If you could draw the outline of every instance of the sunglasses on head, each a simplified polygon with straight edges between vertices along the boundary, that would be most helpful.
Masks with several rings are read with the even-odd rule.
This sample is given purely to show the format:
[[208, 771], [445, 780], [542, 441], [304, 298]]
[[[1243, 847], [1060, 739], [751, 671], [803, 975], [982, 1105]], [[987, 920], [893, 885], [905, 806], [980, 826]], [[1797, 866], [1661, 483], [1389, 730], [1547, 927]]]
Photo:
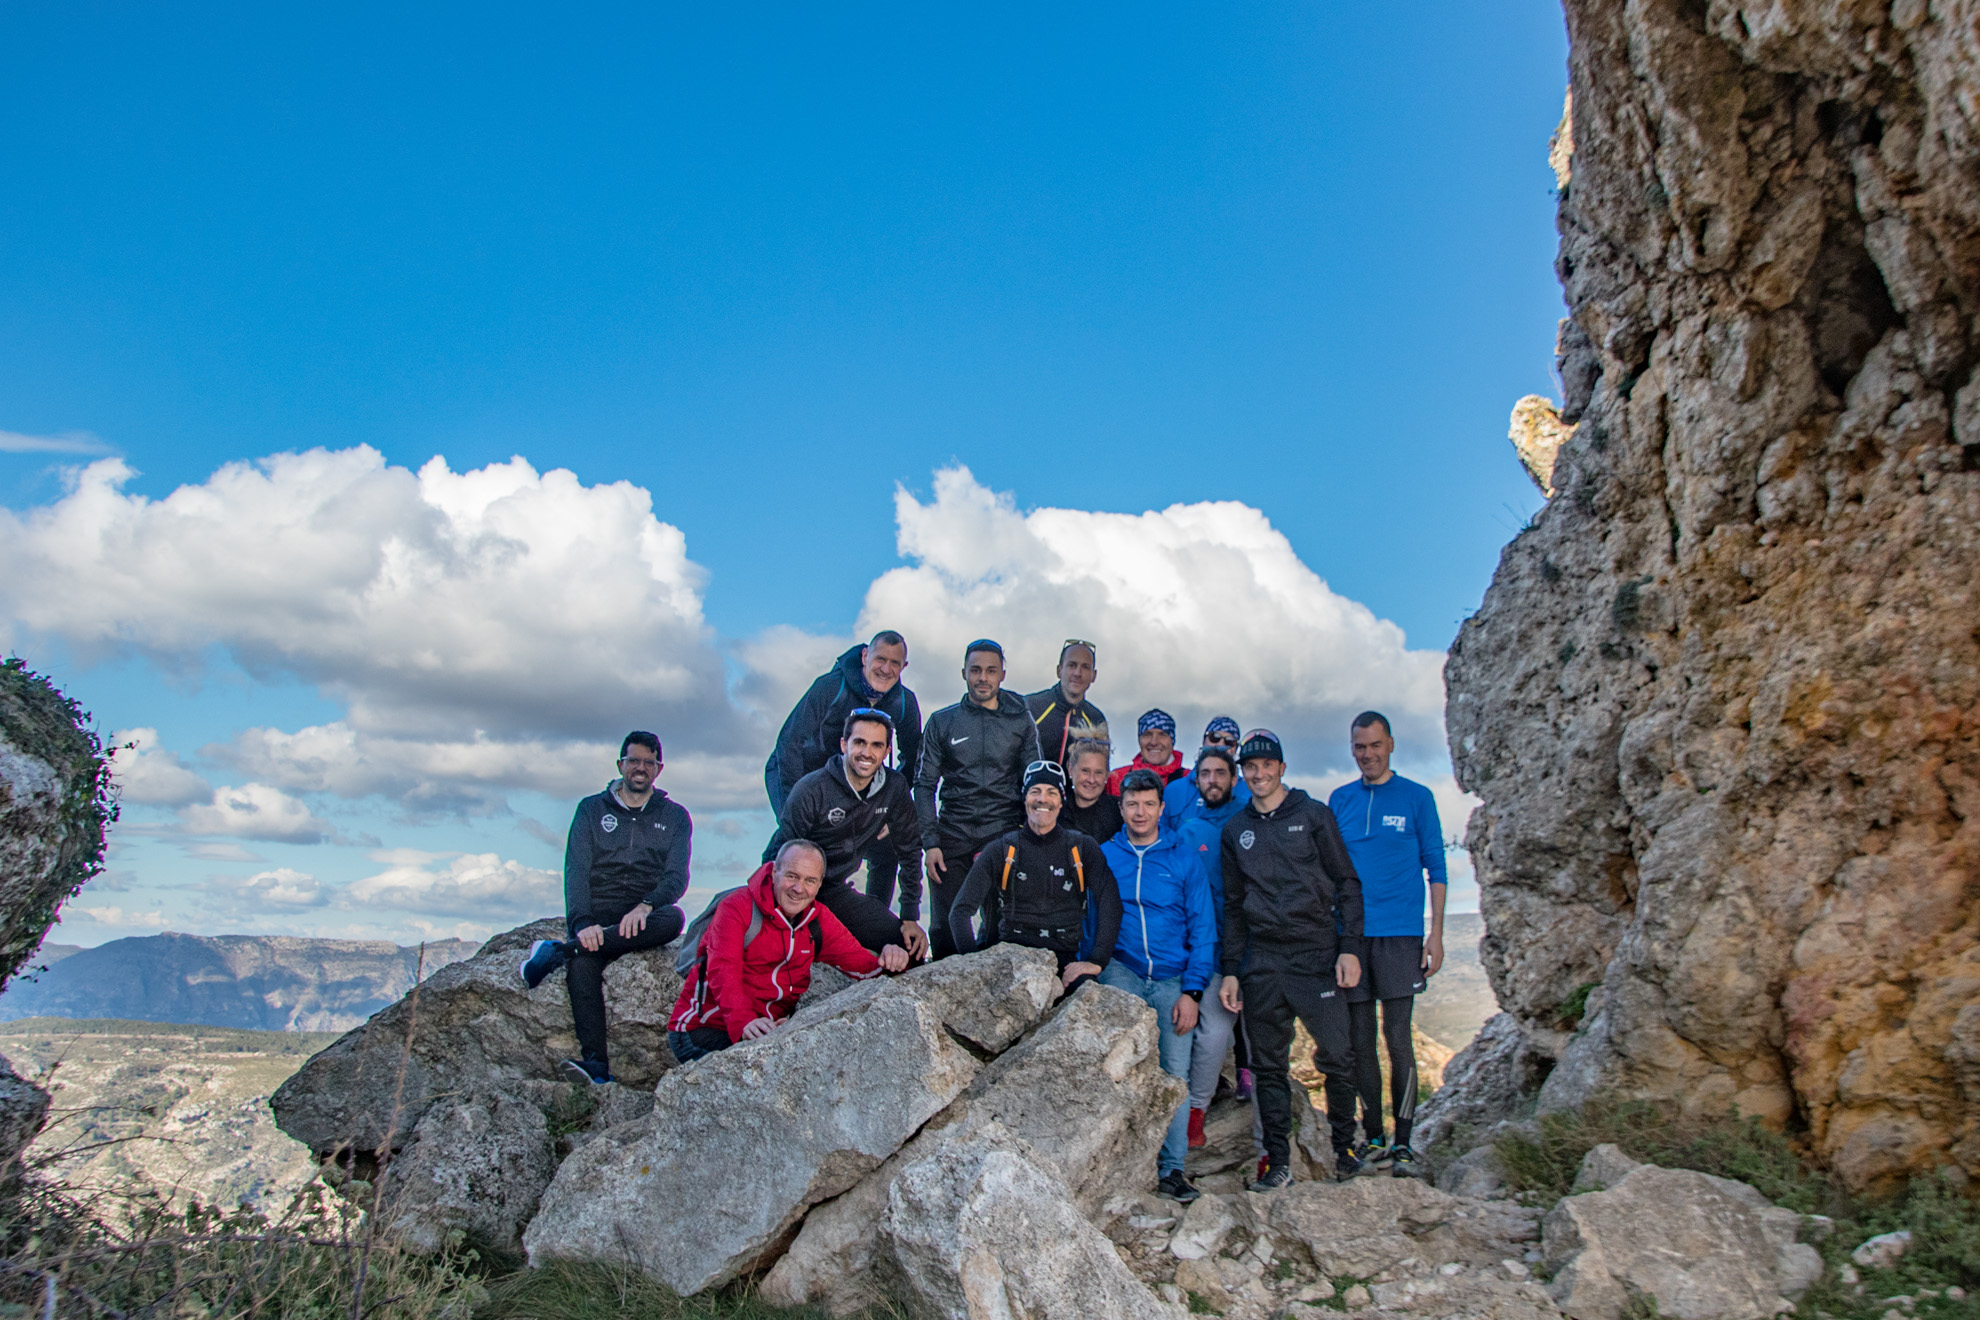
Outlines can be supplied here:
[[1074, 647], [1080, 647], [1086, 649], [1097, 659], [1097, 647], [1093, 642], [1082, 639], [1069, 639], [1063, 641], [1061, 654], [1063, 659], [1065, 652]]

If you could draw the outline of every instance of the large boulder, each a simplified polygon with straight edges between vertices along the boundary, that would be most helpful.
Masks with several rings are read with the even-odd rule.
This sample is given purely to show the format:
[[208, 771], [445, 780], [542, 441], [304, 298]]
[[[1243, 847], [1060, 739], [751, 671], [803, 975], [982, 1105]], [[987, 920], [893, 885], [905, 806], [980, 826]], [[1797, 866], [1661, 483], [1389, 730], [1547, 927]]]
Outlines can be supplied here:
[[1055, 962], [1048, 952], [1003, 946], [855, 986], [799, 1014], [769, 1038], [745, 1042], [665, 1075], [656, 1089], [653, 1113], [610, 1129], [573, 1152], [559, 1169], [523, 1239], [532, 1264], [558, 1258], [621, 1260], [636, 1265], [684, 1295], [717, 1286], [757, 1267], [779, 1251], [809, 1207], [848, 1191], [954, 1100], [984, 1067], [978, 1055], [1005, 1049], [1059, 994]]
[[1156, 1014], [1138, 996], [1090, 983], [1058, 1008], [1034, 1033], [991, 1063], [954, 1104], [890, 1159], [846, 1193], [812, 1211], [791, 1247], [764, 1278], [761, 1293], [775, 1304], [823, 1303], [836, 1314], [849, 1314], [878, 1299], [880, 1286], [872, 1275], [881, 1221], [887, 1211], [893, 1181], [938, 1144], [964, 1140], [990, 1127], [1024, 1141], [1030, 1160], [1065, 1186], [1078, 1210], [1092, 1217], [1112, 1194], [1154, 1179], [1153, 1156], [1186, 1088], [1160, 1070]]
[[1971, 8], [1947, 3], [1790, 0], [1764, 5], [1685, 0], [1565, 0], [1573, 120], [1557, 141], [1561, 281], [1569, 311], [1555, 345], [1563, 391], [1549, 502], [1503, 552], [1490, 588], [1448, 651], [1446, 724], [1458, 783], [1481, 799], [1468, 830], [1488, 932], [1480, 953], [1500, 1004], [1532, 1032], [1565, 1032], [1544, 1103], [1568, 1108], [1603, 1090], [1674, 1100], [1690, 1111], [1805, 1122], [1812, 1152], [1854, 1189], [1889, 1189], [1950, 1159], [1980, 1178], [1980, 890], [1972, 883], [1980, 825], [1980, 243], [1980, 117]]
[[[1821, 1275], [1822, 1260], [1814, 1248], [1798, 1241], [1803, 1216], [1770, 1203], [1750, 1185], [1691, 1171], [1637, 1164], [1605, 1190], [1566, 1197], [1543, 1220], [1543, 1252], [1553, 1272], [1552, 1292], [1562, 1311], [1574, 1320], [1620, 1320], [1635, 1296], [1653, 1298], [1658, 1314], [1676, 1320], [1764, 1320], [1786, 1310]], [[1601, 1156], [1592, 1152], [1582, 1185], [1598, 1185], [1613, 1177], [1620, 1166], [1609, 1147]]]
[[517, 1251], [523, 1226], [528, 1222], [558, 1165], [554, 1145], [541, 1103], [525, 1095], [478, 1094], [442, 1099], [428, 1108], [416, 1126], [412, 1146], [387, 1166], [380, 1186], [383, 1226], [401, 1245], [429, 1255], [445, 1248], [453, 1234], [505, 1252]]
[[1441, 1240], [1426, 1240], [1426, 1235], [1450, 1219], [1460, 1203], [1418, 1179], [1366, 1177], [1339, 1184], [1315, 1182], [1297, 1184], [1272, 1198], [1268, 1222], [1275, 1232], [1302, 1240], [1319, 1271], [1328, 1276], [1372, 1277], [1412, 1259], [1432, 1266], [1457, 1257], [1454, 1244]]
[[[563, 971], [556, 971], [533, 991], [526, 989], [516, 970], [535, 939], [563, 937], [562, 919], [544, 919], [491, 938], [473, 958], [441, 968], [408, 994], [310, 1059], [272, 1095], [271, 1104], [280, 1128], [320, 1156], [402, 1148], [436, 1099], [461, 1092], [512, 1092], [519, 1083], [553, 1077], [559, 1062], [578, 1053]], [[605, 982], [614, 1075], [625, 1085], [649, 1089], [675, 1064], [666, 1043], [666, 1023], [681, 989], [672, 947], [624, 956], [608, 967]]]
[[1180, 1320], [1182, 1309], [1158, 1299], [1125, 1265], [1109, 1240], [1081, 1214], [1068, 1187], [1028, 1157], [1016, 1135], [985, 1128], [963, 1139], [942, 1142], [902, 1170], [892, 1182], [880, 1240], [896, 1286], [914, 1315], [932, 1320], [986, 1320], [990, 1317], [1030, 1317], [1034, 1320], [1087, 1320], [1098, 1315], [1118, 1320]]
[[[115, 817], [109, 764], [85, 714], [41, 676], [30, 671], [17, 657], [0, 662], [0, 987], [23, 965], [41, 942], [64, 901], [102, 869], [106, 827]], [[11, 1170], [20, 1150], [37, 1134], [49, 1104], [48, 1095], [7, 1068], [0, 1080], [0, 1164]]]
[[1460, 1134], [1475, 1134], [1528, 1110], [1554, 1062], [1551, 1053], [1509, 1013], [1500, 1013], [1487, 1020], [1473, 1040], [1446, 1063], [1439, 1088], [1419, 1108], [1412, 1134], [1412, 1144], [1420, 1150], [1440, 1145]]

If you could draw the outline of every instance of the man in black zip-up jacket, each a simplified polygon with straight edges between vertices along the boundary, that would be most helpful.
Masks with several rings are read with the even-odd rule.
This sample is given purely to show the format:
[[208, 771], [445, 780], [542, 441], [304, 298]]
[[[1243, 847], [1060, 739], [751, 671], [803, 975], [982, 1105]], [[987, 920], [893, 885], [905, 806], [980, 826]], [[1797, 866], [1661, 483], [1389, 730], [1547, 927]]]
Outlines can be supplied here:
[[[993, 838], [1019, 825], [1024, 817], [1022, 782], [1027, 765], [1040, 759], [1038, 733], [1023, 699], [1001, 689], [1005, 669], [1000, 644], [983, 638], [966, 647], [963, 675], [968, 688], [964, 700], [936, 712], [927, 722], [914, 790], [929, 887], [932, 947], [938, 959], [956, 951], [948, 929], [948, 911], [977, 851]], [[985, 916], [994, 925], [995, 895]]]
[[1100, 708], [1085, 697], [1097, 673], [1097, 657], [1090, 642], [1068, 640], [1063, 646], [1057, 671], [1058, 681], [1050, 688], [1025, 696], [1027, 708], [1037, 726], [1043, 758], [1057, 760], [1070, 776], [1072, 772], [1072, 748], [1080, 741], [1108, 742], [1107, 718]]
[[[830, 759], [824, 767], [803, 777], [786, 801], [779, 825], [761, 859], [772, 862], [785, 844], [798, 838], [815, 844], [825, 853], [826, 873], [818, 898], [859, 942], [877, 955], [889, 945], [901, 945], [916, 959], [925, 954], [928, 940], [919, 923], [921, 887], [918, 823], [907, 779], [885, 767], [894, 731], [886, 715], [874, 710], [857, 710], [845, 718], [840, 754]], [[901, 915], [897, 918], [883, 902], [855, 890], [848, 881], [876, 842], [883, 842], [909, 864], [902, 870]]]
[[[846, 716], [855, 708], [878, 708], [890, 718], [896, 731], [896, 755], [888, 765], [911, 783], [921, 751], [922, 715], [916, 696], [900, 679], [907, 663], [907, 645], [900, 633], [884, 629], [863, 646], [853, 646], [839, 656], [832, 669], [815, 680], [784, 722], [765, 768], [766, 791], [774, 814], [781, 816], [788, 797], [802, 777], [821, 769], [838, 750]], [[893, 903], [897, 871], [906, 859], [890, 844], [904, 833], [896, 829], [887, 841], [874, 842], [867, 854], [866, 893], [884, 904]]]
[[[958, 952], [967, 953], [1000, 941], [1053, 950], [1067, 989], [1099, 975], [1111, 960], [1124, 912], [1116, 881], [1097, 840], [1058, 824], [1064, 793], [1064, 774], [1056, 763], [1048, 762], [1026, 771], [1024, 800], [1025, 824], [990, 841], [978, 854], [952, 906], [949, 924]], [[1083, 961], [1077, 957], [1089, 911], [1095, 927], [1092, 947]], [[985, 912], [982, 936], [978, 938], [972, 924], [979, 910]], [[986, 910], [993, 894], [1002, 897], [998, 912]]]
[[1270, 731], [1256, 730], [1243, 741], [1238, 760], [1253, 799], [1223, 825], [1220, 843], [1225, 899], [1221, 998], [1226, 1009], [1243, 1012], [1252, 1047], [1255, 1089], [1269, 1165], [1255, 1186], [1266, 1191], [1290, 1183], [1290, 1052], [1296, 1021], [1304, 1021], [1316, 1044], [1314, 1064], [1322, 1072], [1338, 1177], [1350, 1176], [1359, 1166], [1352, 1152], [1357, 1094], [1345, 991], [1358, 983], [1363, 942], [1362, 889], [1331, 811], [1302, 791], [1284, 786], [1283, 746]]
[[623, 954], [667, 945], [682, 932], [686, 919], [677, 903], [688, 887], [692, 829], [689, 813], [653, 784], [662, 769], [660, 742], [653, 734], [636, 730], [623, 739], [619, 762], [620, 778], [578, 804], [568, 835], [564, 875], [568, 940], [538, 940], [520, 971], [530, 990], [558, 967], [568, 964], [567, 989], [582, 1057], [562, 1066], [572, 1080], [609, 1081], [604, 969]]

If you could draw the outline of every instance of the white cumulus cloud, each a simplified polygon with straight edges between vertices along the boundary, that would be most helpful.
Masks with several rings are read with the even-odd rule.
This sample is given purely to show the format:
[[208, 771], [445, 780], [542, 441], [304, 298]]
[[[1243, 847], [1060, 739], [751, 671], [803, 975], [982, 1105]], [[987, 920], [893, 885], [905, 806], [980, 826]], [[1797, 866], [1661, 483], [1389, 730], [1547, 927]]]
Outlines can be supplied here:
[[247, 840], [309, 844], [322, 842], [334, 833], [332, 827], [314, 814], [304, 802], [279, 789], [264, 784], [252, 783], [215, 789], [210, 802], [187, 806], [181, 813], [184, 831], [196, 835], [215, 835]]
[[156, 728], [133, 728], [113, 732], [109, 741], [113, 777], [123, 803], [176, 807], [212, 799], [212, 786], [200, 775], [185, 766], [177, 755], [163, 747]]
[[348, 898], [363, 906], [477, 918], [499, 913], [518, 918], [552, 915], [562, 910], [561, 878], [556, 872], [527, 866], [492, 853], [444, 855], [392, 850], [374, 854], [374, 859], [386, 863], [386, 869], [349, 886]]
[[322, 906], [332, 898], [330, 889], [311, 874], [284, 867], [277, 867], [242, 879], [217, 882], [215, 887], [235, 897], [247, 906], [259, 908], [298, 909]]
[[1135, 515], [1052, 508], [1020, 511], [1011, 496], [990, 491], [959, 466], [937, 473], [933, 499], [925, 504], [906, 490], [896, 492], [899, 550], [911, 563], [880, 576], [866, 593], [858, 633], [891, 626], [906, 634], [920, 665], [917, 688], [926, 712], [959, 699], [962, 646], [986, 634], [1004, 644], [1015, 682], [1045, 687], [1064, 638], [1078, 637], [1096, 642], [1101, 676], [1092, 694], [1113, 720], [1118, 761], [1131, 755], [1134, 717], [1157, 705], [1177, 718], [1185, 748], [1213, 714], [1228, 713], [1246, 727], [1269, 724], [1286, 740], [1295, 766], [1340, 760], [1350, 719], [1362, 709], [1379, 708], [1392, 719], [1399, 740], [1442, 753], [1442, 652], [1408, 649], [1402, 629], [1331, 589], [1259, 510], [1237, 502], [1183, 504]]

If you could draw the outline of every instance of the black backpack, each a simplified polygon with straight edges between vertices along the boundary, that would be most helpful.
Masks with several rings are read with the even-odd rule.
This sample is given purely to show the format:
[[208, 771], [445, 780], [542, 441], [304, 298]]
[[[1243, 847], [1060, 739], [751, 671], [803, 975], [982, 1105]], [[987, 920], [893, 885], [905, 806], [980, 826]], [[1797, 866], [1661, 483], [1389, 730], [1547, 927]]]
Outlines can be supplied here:
[[[732, 895], [744, 891], [747, 886], [738, 886], [717, 893], [704, 910], [689, 923], [683, 933], [675, 961], [676, 973], [684, 977], [699, 964], [705, 962], [705, 953], [701, 947], [703, 938], [722, 902]], [[756, 937], [765, 923], [762, 910], [752, 903], [750, 907], [750, 917], [744, 940], [745, 949]], [[822, 939], [819, 922], [815, 919], [806, 923], [812, 934], [815, 961], [822, 953]]]

